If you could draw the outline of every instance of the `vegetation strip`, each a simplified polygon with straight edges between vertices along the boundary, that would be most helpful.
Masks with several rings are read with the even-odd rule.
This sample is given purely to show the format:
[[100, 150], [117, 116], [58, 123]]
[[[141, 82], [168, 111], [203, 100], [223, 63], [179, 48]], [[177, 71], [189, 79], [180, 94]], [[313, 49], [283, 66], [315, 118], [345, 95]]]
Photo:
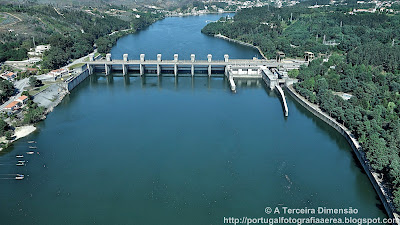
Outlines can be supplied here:
[[379, 180], [379, 174], [375, 172], [371, 167], [369, 161], [366, 157], [364, 153], [360, 144], [351, 132], [347, 128], [325, 113], [317, 106], [312, 104], [294, 90], [293, 86], [288, 86], [286, 89], [293, 98], [305, 108], [326, 123], [332, 127], [345, 137], [363, 168], [369, 179], [380, 199], [386, 211], [390, 218], [395, 218], [400, 222], [400, 216], [396, 213], [396, 209], [392, 202], [393, 197], [391, 193], [385, 188], [384, 184], [380, 178]]

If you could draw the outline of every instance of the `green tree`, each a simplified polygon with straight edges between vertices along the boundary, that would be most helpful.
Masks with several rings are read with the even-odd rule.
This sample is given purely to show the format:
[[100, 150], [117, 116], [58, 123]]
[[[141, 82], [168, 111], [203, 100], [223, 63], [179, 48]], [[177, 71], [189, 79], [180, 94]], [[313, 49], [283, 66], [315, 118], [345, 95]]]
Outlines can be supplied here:
[[42, 81], [37, 79], [35, 76], [33, 76], [29, 78], [29, 84], [33, 87], [37, 87], [42, 85]]

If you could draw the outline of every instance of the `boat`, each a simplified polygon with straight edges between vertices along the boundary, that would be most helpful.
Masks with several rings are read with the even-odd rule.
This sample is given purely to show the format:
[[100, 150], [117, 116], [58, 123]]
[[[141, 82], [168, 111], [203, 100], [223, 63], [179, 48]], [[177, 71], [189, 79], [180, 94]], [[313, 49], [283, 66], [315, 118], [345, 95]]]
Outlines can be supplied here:
[[17, 166], [24, 166], [25, 164], [21, 162], [20, 164], [20, 162], [15, 165]]
[[24, 179], [24, 175], [21, 174], [17, 174], [15, 178], [16, 180], [20, 180]]
[[36, 149], [38, 147], [34, 146], [29, 146], [30, 149]]
[[18, 163], [25, 163], [25, 160], [19, 160]]
[[23, 158], [25, 156], [21, 155], [16, 155], [16, 158]]
[[31, 155], [35, 153], [34, 151], [30, 151], [26, 152], [28, 155]]
[[28, 143], [32, 144], [33, 143], [37, 143], [34, 141], [28, 141]]

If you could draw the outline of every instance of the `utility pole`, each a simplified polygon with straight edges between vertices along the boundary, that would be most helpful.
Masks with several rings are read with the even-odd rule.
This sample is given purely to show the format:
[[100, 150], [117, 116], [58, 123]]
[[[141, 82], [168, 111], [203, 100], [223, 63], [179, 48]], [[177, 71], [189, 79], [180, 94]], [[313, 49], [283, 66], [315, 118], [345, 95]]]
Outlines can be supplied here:
[[394, 38], [392, 41], [392, 48], [394, 45]]
[[290, 23], [291, 21], [292, 23], [293, 17], [293, 13], [291, 13]]
[[343, 26], [343, 22], [341, 20], [340, 25], [341, 28]]
[[33, 43], [35, 49], [36, 47], [34, 36], [33, 37]]

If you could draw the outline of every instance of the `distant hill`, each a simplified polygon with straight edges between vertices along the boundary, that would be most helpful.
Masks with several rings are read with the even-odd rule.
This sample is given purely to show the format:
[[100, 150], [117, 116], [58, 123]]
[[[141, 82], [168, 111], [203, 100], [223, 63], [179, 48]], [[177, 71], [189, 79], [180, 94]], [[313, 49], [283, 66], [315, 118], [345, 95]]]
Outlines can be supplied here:
[[192, 2], [194, 0], [0, 0], [0, 4], [13, 4], [36, 3], [43, 4], [66, 5], [85, 5], [96, 6], [108, 4], [117, 5], [123, 5], [130, 6], [134, 5], [151, 4], [165, 5], [176, 4], [183, 4], [188, 2]]

